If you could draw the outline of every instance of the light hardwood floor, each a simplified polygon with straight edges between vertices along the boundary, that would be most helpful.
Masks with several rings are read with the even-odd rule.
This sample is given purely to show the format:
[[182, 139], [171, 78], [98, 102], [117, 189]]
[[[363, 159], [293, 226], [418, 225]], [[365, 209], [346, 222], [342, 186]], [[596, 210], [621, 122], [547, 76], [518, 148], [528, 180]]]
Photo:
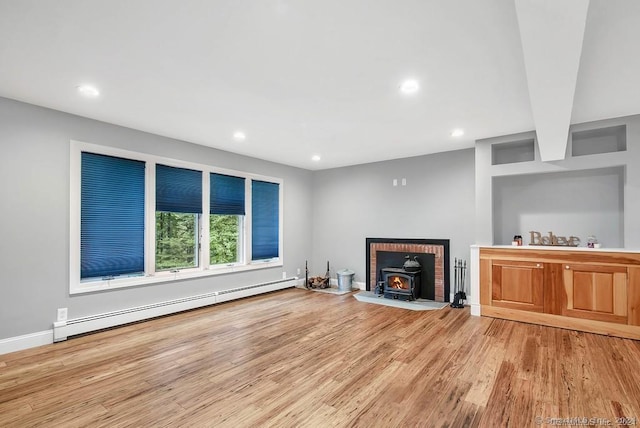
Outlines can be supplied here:
[[188, 426], [205, 427], [309, 427], [352, 426], [367, 427], [462, 426], [513, 427], [536, 426], [536, 416], [547, 426], [548, 418], [603, 418], [618, 426], [619, 417], [640, 417], [640, 342], [489, 318], [471, 317], [468, 308], [418, 312], [358, 302], [351, 295], [337, 296], [296, 289], [289, 289], [79, 337], [60, 343], [0, 356], [0, 427]]

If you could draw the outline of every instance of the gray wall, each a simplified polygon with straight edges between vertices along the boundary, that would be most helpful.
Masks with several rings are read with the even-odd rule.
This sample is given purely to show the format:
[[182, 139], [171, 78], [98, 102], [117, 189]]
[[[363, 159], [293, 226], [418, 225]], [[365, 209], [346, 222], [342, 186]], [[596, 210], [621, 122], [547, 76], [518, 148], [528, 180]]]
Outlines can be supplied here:
[[[346, 268], [355, 270], [355, 282], [366, 282], [366, 254], [365, 241], [366, 237], [383, 238], [451, 239], [451, 262], [455, 257], [469, 260], [469, 247], [473, 243], [474, 229], [474, 149], [457, 151], [321, 171], [315, 173], [313, 179], [313, 237], [310, 270], [312, 274], [324, 274], [327, 259], [331, 262], [332, 274], [341, 269]], [[393, 186], [393, 179], [398, 179], [398, 186]], [[401, 185], [402, 178], [406, 178], [406, 186]]]
[[[551, 231], [563, 236], [574, 235], [580, 238], [584, 247], [588, 234], [595, 234], [605, 247], [617, 247], [640, 251], [640, 186], [640, 115], [607, 120], [571, 125], [566, 159], [554, 162], [542, 162], [536, 146], [534, 161], [497, 165], [491, 165], [491, 145], [508, 143], [536, 137], [534, 132], [492, 138], [476, 141], [476, 240], [477, 245], [505, 244], [509, 235], [521, 232], [525, 243], [529, 243], [528, 230], [535, 230], [544, 233]], [[626, 151], [577, 156], [572, 156], [572, 132], [582, 133], [622, 125], [626, 126]], [[526, 217], [526, 225], [514, 223], [513, 219]]]
[[510, 245], [514, 235], [521, 235], [525, 244], [531, 243], [531, 231], [536, 231], [546, 236], [550, 230], [557, 236], [575, 236], [581, 239], [580, 246], [585, 246], [589, 235], [595, 235], [599, 242], [605, 247], [619, 248], [624, 246], [623, 230], [624, 210], [623, 188], [624, 178], [624, 167], [614, 167], [601, 169], [502, 177], [495, 178], [493, 182], [493, 204], [494, 244], [499, 245]]
[[[305, 257], [311, 252], [312, 186], [312, 172], [259, 160], [88, 119], [6, 99], [0, 97], [0, 143], [2, 150], [0, 161], [0, 240], [0, 339], [51, 329], [58, 307], [68, 307], [71, 318], [203, 293], [210, 291], [282, 278], [282, 271], [294, 276], [297, 268], [303, 269]], [[69, 143], [71, 139], [90, 143], [122, 148], [135, 151], [282, 178], [284, 183], [284, 267], [144, 286], [82, 295], [69, 296]]]

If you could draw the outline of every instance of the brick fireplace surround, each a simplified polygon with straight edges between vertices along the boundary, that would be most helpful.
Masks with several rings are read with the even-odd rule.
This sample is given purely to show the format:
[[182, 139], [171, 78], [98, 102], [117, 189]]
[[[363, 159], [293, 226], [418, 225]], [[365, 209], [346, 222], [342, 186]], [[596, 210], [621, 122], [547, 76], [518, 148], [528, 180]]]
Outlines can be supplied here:
[[377, 251], [408, 253], [434, 254], [435, 258], [435, 301], [444, 302], [449, 302], [449, 240], [417, 239], [396, 239], [374, 238], [366, 238], [366, 245], [368, 268], [366, 285], [368, 290], [374, 290], [376, 286], [376, 257]]

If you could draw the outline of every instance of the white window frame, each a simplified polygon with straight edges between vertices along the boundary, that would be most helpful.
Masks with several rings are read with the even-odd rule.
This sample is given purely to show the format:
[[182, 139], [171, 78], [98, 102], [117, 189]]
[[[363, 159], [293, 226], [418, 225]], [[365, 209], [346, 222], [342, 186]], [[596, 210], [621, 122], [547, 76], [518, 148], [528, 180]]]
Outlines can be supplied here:
[[[195, 278], [283, 266], [283, 179], [228, 169], [186, 161], [168, 158], [111, 147], [71, 140], [70, 145], [70, 260], [69, 264], [70, 284], [69, 288], [70, 294], [77, 294]], [[144, 276], [119, 277], [115, 279], [80, 280], [81, 179], [81, 152], [87, 152], [141, 161], [145, 161], [145, 271]], [[155, 164], [157, 164], [202, 171], [202, 198], [203, 208], [200, 220], [200, 247], [198, 257], [200, 262], [198, 267], [183, 269], [176, 272], [165, 271], [155, 272]], [[209, 218], [210, 183], [209, 176], [212, 172], [245, 178], [245, 214], [240, 233], [241, 237], [241, 261], [233, 264], [210, 265], [209, 234]], [[251, 261], [251, 180], [265, 181], [279, 184], [279, 257], [263, 260]]]

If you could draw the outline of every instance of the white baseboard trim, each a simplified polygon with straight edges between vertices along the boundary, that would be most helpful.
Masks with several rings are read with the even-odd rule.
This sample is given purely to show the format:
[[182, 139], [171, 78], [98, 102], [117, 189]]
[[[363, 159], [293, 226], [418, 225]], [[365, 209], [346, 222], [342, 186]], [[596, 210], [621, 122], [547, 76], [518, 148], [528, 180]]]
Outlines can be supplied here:
[[[356, 288], [360, 290], [366, 290], [366, 284], [367, 283], [363, 282], [352, 281], [352, 289]], [[331, 280], [330, 278], [330, 285], [334, 286], [338, 286], [338, 282], [336, 277], [336, 279], [332, 278]]]
[[144, 320], [229, 301], [291, 287], [295, 285], [297, 278], [293, 277], [274, 281], [192, 296], [135, 307], [58, 322], [53, 323], [54, 342], [66, 340], [67, 337]]
[[246, 297], [292, 287], [298, 282], [298, 278], [294, 277], [276, 281], [203, 294], [134, 308], [128, 308], [108, 313], [97, 314], [76, 319], [53, 323], [53, 329], [0, 340], [0, 355], [66, 340], [70, 336], [112, 327], [137, 321], [141, 321], [159, 316], [166, 315]]
[[481, 316], [481, 308], [479, 304], [471, 303], [470, 306], [470, 314], [473, 316]]
[[[352, 284], [352, 288], [362, 290], [366, 290], [366, 284], [365, 282], [361, 282], [353, 281]], [[296, 285], [296, 288], [305, 288], [305, 279], [301, 277]], [[338, 284], [337, 279], [335, 278], [331, 278], [330, 281], [330, 285], [333, 286], [337, 286]]]
[[44, 331], [3, 339], [0, 340], [0, 355], [19, 351], [40, 346], [51, 344], [53, 343], [53, 329]]

